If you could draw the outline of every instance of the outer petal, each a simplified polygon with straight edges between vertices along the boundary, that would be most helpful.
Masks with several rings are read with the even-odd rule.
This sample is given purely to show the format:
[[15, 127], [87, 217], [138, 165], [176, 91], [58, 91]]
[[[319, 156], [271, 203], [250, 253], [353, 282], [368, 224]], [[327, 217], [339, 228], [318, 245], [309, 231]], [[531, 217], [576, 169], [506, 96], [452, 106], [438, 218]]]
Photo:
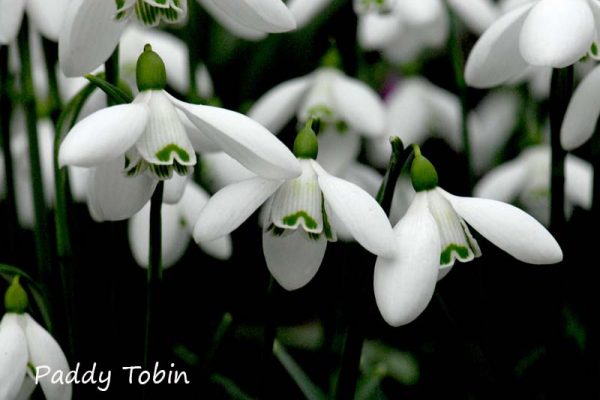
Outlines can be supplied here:
[[60, 34], [59, 43], [59, 58], [62, 71], [69, 77], [80, 76], [93, 70], [109, 58], [119, 41], [120, 36], [126, 25], [126, 20], [117, 21], [115, 17], [117, 10], [115, 1], [81, 0], [72, 0], [69, 5]]
[[361, 46], [366, 50], [376, 50], [388, 46], [394, 42], [402, 33], [403, 24], [401, 20], [398, 16], [391, 14], [382, 15], [374, 13], [369, 13], [359, 18], [358, 27], [358, 39]]
[[563, 256], [561, 248], [552, 235], [535, 219], [523, 211], [513, 206], [494, 200], [454, 196], [438, 188], [442, 195], [447, 198], [460, 216], [483, 236], [497, 246], [519, 260], [532, 264], [553, 264], [561, 261]]
[[[198, 185], [191, 181], [187, 186], [179, 206], [181, 214], [190, 235], [193, 234], [194, 225], [198, 219], [204, 206], [208, 203], [210, 196]], [[198, 243], [199, 247], [206, 253], [213, 257], [222, 260], [230, 259], [232, 252], [232, 244], [230, 235], [226, 235], [211, 241], [202, 241]]]
[[[419, 144], [424, 141], [428, 126], [431, 121], [431, 111], [427, 106], [424, 95], [426, 87], [425, 82], [417, 77], [403, 82], [392, 92], [387, 101], [387, 116], [388, 134], [400, 137], [404, 143], [415, 143]], [[385, 140], [385, 154], [386, 164], [392, 149], [389, 144], [389, 140]]]
[[19, 393], [16, 398], [15, 400], [29, 400], [31, 396], [36, 388], [35, 380], [30, 377], [31, 376], [26, 376], [20, 389]]
[[400, 326], [410, 323], [421, 314], [431, 300], [438, 277], [440, 258], [439, 254], [441, 246], [436, 222], [428, 211], [426, 193], [418, 193], [406, 214], [394, 228], [395, 240], [397, 250], [395, 258], [386, 258], [378, 257], [375, 265], [374, 282], [374, 291], [378, 307], [383, 317], [387, 323], [393, 326]]
[[164, 187], [163, 202], [169, 204], [177, 204], [181, 199], [183, 195], [187, 185], [190, 180], [190, 176], [182, 176], [177, 174], [173, 174], [172, 178], [166, 181]]
[[145, 174], [134, 177], [128, 177], [124, 176], [121, 162], [115, 162], [104, 164], [94, 169], [90, 176], [88, 196], [88, 207], [93, 218], [98, 221], [115, 221], [129, 218], [139, 211], [150, 199], [157, 184], [157, 180]]
[[311, 162], [318, 176], [319, 185], [324, 195], [325, 200], [359, 243], [369, 251], [377, 255], [388, 257], [393, 257], [395, 253], [395, 246], [393, 238], [393, 231], [385, 213], [373, 198], [366, 192], [354, 184], [330, 175], [321, 168], [316, 161]]
[[149, 111], [146, 105], [133, 103], [110, 107], [99, 111], [89, 116], [75, 125], [62, 142], [59, 154], [59, 162], [61, 166], [68, 165], [87, 167], [98, 165], [104, 162], [117, 159], [133, 146], [143, 133], [149, 117]]
[[309, 24], [313, 18], [322, 12], [333, 0], [291, 0], [287, 2], [289, 10], [293, 14], [298, 28], [301, 28]]
[[198, 0], [212, 16], [214, 18], [230, 32], [239, 37], [249, 40], [262, 40], [266, 35], [264, 32], [254, 29], [249, 28], [241, 24], [220, 8], [216, 4], [214, 0]]
[[6, 313], [0, 322], [0, 383], [0, 399], [13, 399], [17, 397], [25, 377], [28, 359], [28, 355], [26, 337], [23, 329], [19, 326], [18, 315], [11, 313]]
[[356, 130], [361, 134], [368, 136], [380, 136], [385, 133], [386, 123], [386, 115], [383, 103], [374, 90], [361, 81], [344, 76], [342, 73], [333, 75], [333, 81], [331, 87], [333, 100], [335, 104], [335, 109], [343, 119], [347, 122], [349, 126]]
[[230, 156], [223, 152], [203, 154], [200, 158], [200, 170], [202, 175], [202, 179], [211, 191], [217, 191], [230, 184], [255, 177], [256, 175], [247, 169]]
[[[50, 367], [51, 371], [56, 371], [61, 370], [66, 375], [70, 370], [67, 360], [62, 350], [59, 345], [51, 335], [26, 313], [25, 315], [25, 332], [28, 344], [30, 361], [35, 366], [40, 366], [42, 365]], [[40, 379], [40, 384], [47, 400], [60, 400], [71, 399], [72, 393], [72, 388], [71, 384], [52, 384], [49, 376]]]
[[35, 24], [36, 28], [40, 31], [42, 35], [54, 41], [58, 41], [60, 29], [61, 29], [63, 21], [69, 7], [70, 0], [55, 0], [51, 1], [45, 0], [28, 0], [27, 8], [28, 16], [32, 19]]
[[[188, 246], [190, 239], [190, 235], [185, 225], [181, 225], [181, 217], [178, 205], [170, 205], [164, 204], [161, 210], [162, 228], [162, 263], [164, 268], [168, 268], [174, 265], [184, 254]], [[150, 203], [147, 203], [141, 210], [130, 219], [129, 224], [129, 241], [132, 253], [138, 265], [147, 268], [149, 259], [149, 235]]]
[[188, 104], [171, 97], [172, 101], [183, 111], [193, 124], [215, 143], [219, 145], [222, 149], [246, 167], [259, 175], [274, 179], [291, 178], [298, 176], [301, 172], [300, 165], [289, 149], [260, 124], [253, 120], [239, 113], [215, 107]]
[[476, 197], [487, 198], [510, 203], [516, 199], [527, 183], [528, 173], [528, 166], [525, 159], [521, 157], [508, 162], [494, 169], [484, 176], [477, 184], [474, 189], [474, 193]]
[[213, 0], [214, 4], [243, 26], [265, 32], [284, 32], [292, 30], [296, 28], [296, 23], [293, 16], [281, 0]]
[[477, 34], [482, 34], [497, 18], [500, 13], [496, 5], [491, 0], [448, 0], [449, 4], [452, 8], [461, 18], [467, 27]]
[[600, 112], [600, 96], [597, 95], [600, 91], [600, 65], [586, 76], [584, 80], [578, 86], [571, 99], [565, 115], [561, 129], [561, 144], [566, 150], [571, 150], [580, 146], [590, 139], [595, 129]]
[[426, 24], [435, 20], [439, 14], [445, 12], [442, 2], [439, 0], [421, 0], [417, 1], [411, 0], [396, 0], [395, 5], [397, 12], [414, 25]]
[[565, 180], [565, 191], [570, 201], [579, 206], [585, 209], [590, 209], [592, 205], [593, 189], [593, 176], [594, 172], [592, 166], [587, 162], [575, 156], [569, 154], [566, 159], [565, 170], [566, 179]]
[[523, 58], [530, 64], [538, 66], [551, 66], [555, 68], [561, 68], [573, 64], [586, 54], [591, 45], [595, 35], [595, 24], [594, 17], [587, 0], [541, 0], [532, 8], [523, 25], [520, 37], [520, 48]]
[[324, 256], [327, 244], [327, 241], [323, 234], [316, 240], [310, 239], [306, 233], [301, 229], [296, 229], [286, 233], [282, 236], [276, 236], [267, 231], [263, 231], [263, 250], [267, 266], [273, 276], [281, 286], [290, 291], [298, 289], [304, 286], [314, 277], [320, 266]]
[[262, 96], [252, 107], [248, 112], [248, 116], [257, 121], [271, 131], [277, 133], [291, 120], [299, 107], [303, 96], [312, 81], [312, 76], [305, 76], [287, 81], [274, 87]]
[[20, 28], [26, 3], [27, 0], [0, 0], [0, 45], [7, 45], [13, 41], [16, 37]]
[[214, 195], [202, 210], [195, 225], [194, 232], [194, 238], [196, 242], [206, 241], [210, 241], [225, 235], [231, 232], [241, 225], [252, 213], [272, 195], [283, 182], [256, 177], [230, 185], [219, 191]]
[[526, 69], [528, 64], [521, 55], [518, 44], [520, 31], [528, 12], [532, 6], [531, 2], [504, 15], [493, 24], [481, 37], [477, 42], [470, 53], [466, 64], [465, 73], [466, 82], [471, 86], [479, 88], [485, 88], [498, 85], [518, 75]]
[[317, 160], [324, 169], [337, 176], [341, 176], [345, 173], [347, 168], [357, 157], [360, 152], [361, 142], [360, 137], [355, 133], [350, 131], [340, 133], [335, 129], [328, 126], [327, 129], [319, 133], [319, 150]]

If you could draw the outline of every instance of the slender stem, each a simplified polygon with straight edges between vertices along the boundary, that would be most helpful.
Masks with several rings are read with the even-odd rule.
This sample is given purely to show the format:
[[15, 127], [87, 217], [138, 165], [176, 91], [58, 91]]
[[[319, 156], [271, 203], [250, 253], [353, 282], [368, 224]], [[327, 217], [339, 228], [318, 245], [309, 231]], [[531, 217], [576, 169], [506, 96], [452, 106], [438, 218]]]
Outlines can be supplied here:
[[50, 256], [49, 241], [47, 236], [48, 232], [48, 226], [46, 218], [46, 207], [39, 150], [37, 124], [36, 102], [32, 74], [32, 67], [30, 54], [28, 22], [24, 17], [18, 39], [18, 45], [21, 64], [21, 78], [22, 102], [25, 115], [29, 146], [29, 152], [31, 167], [31, 175], [33, 190], [33, 199], [35, 215], [35, 221], [34, 234], [36, 246], [36, 256], [39, 271], [44, 283], [48, 285], [50, 281], [49, 270]]
[[[344, 399], [353, 399], [359, 375], [360, 359], [366, 332], [366, 326], [365, 322], [369, 305], [367, 300], [368, 287], [372, 281], [373, 268], [356, 268], [353, 276], [349, 285], [352, 291], [351, 304], [345, 304], [346, 313], [349, 317], [349, 322], [345, 334], [344, 347], [336, 389], [335, 398], [339, 400]], [[405, 163], [411, 153], [404, 150], [402, 143], [398, 137], [391, 138], [392, 151], [386, 175], [378, 193], [377, 199], [385, 212], [389, 215], [396, 182]]]
[[4, 160], [6, 191], [6, 215], [4, 216], [5, 226], [9, 233], [6, 237], [6, 252], [4, 256], [8, 262], [13, 262], [16, 255], [16, 235], [18, 231], [18, 226], [15, 195], [15, 185], [10, 133], [10, 120], [12, 112], [12, 104], [10, 100], [8, 46], [0, 46], [0, 109], [2, 112], [0, 115], [0, 139], [2, 147], [2, 153]]
[[162, 226], [161, 213], [164, 184], [161, 180], [158, 185], [152, 197], [150, 209], [149, 260], [147, 278], [147, 298], [144, 364], [147, 368], [153, 360], [155, 361], [158, 353], [155, 347], [158, 343], [156, 332], [160, 325], [158, 322], [157, 311], [160, 305], [160, 301], [162, 274]]
[[566, 222], [564, 211], [565, 205], [565, 165], [566, 151], [562, 149], [560, 141], [560, 133], [563, 120], [573, 89], [573, 66], [560, 69], [554, 69], [552, 75], [550, 101], [551, 154], [551, 209], [550, 228], [553, 234], [559, 238], [564, 234]]
[[466, 164], [468, 181], [467, 194], [471, 194], [475, 179], [472, 161], [471, 148], [471, 144], [468, 126], [468, 89], [464, 77], [464, 54], [461, 45], [459, 34], [459, 25], [458, 20], [452, 9], [448, 7], [449, 16], [451, 21], [450, 26], [449, 47], [455, 82], [460, 100], [461, 112], [461, 134], [463, 147], [463, 151]]
[[188, 66], [189, 86], [187, 96], [189, 102], [196, 103], [200, 102], [201, 99], [197, 90], [196, 68], [199, 63], [197, 45], [200, 36], [198, 20], [198, 7], [195, 1], [188, 2], [188, 22], [185, 31], [185, 36], [188, 52]]
[[50, 105], [49, 109], [50, 117], [56, 126], [60, 113], [62, 107], [56, 71], [56, 65], [58, 58], [58, 45], [50, 40], [43, 38], [43, 48], [44, 56], [47, 72], [49, 91], [49, 96]]

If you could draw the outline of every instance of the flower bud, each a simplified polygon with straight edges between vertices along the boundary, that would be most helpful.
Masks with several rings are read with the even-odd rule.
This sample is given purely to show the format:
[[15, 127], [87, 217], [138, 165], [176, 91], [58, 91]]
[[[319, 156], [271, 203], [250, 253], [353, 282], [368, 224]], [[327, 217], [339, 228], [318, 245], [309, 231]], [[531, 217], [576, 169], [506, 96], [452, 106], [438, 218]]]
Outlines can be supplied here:
[[315, 132], [312, 128], [313, 119], [310, 119], [306, 124], [304, 128], [298, 133], [295, 139], [293, 149], [294, 154], [297, 158], [312, 159], [316, 159], [318, 152], [318, 140]]
[[5, 306], [6, 312], [21, 314], [25, 313], [28, 306], [28, 296], [26, 292], [23, 288], [20, 283], [20, 276], [16, 275], [13, 279], [12, 283], [5, 293]]
[[421, 154], [420, 149], [417, 145], [414, 145], [414, 159], [411, 166], [411, 179], [413, 187], [417, 192], [432, 190], [438, 186], [438, 176], [435, 168], [431, 162]]
[[136, 80], [139, 91], [152, 90], [161, 90], [165, 88], [167, 83], [166, 70], [164, 62], [158, 54], [152, 50], [151, 44], [145, 44], [143, 53], [139, 56], [136, 67]]

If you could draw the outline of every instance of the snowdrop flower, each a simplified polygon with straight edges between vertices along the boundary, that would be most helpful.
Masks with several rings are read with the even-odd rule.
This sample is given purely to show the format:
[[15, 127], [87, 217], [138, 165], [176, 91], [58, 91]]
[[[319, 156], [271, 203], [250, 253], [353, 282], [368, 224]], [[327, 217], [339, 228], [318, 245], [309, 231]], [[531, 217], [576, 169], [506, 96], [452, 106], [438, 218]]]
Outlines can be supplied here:
[[11, 43], [16, 37], [20, 29], [23, 17], [26, 12], [29, 19], [30, 18], [37, 29], [43, 36], [53, 41], [57, 41], [60, 29], [70, 0], [56, 0], [52, 1], [40, 0], [2, 0], [0, 3], [0, 45], [5, 45]]
[[598, 118], [600, 114], [600, 96], [597, 94], [600, 89], [600, 67], [596, 67], [593, 71], [589, 73], [579, 85], [575, 91], [571, 99], [565, 115], [561, 129], [561, 145], [567, 150], [572, 150], [580, 146], [589, 140], [592, 136], [596, 128]]
[[467, 223], [492, 243], [521, 261], [533, 264], [550, 264], [562, 261], [562, 251], [554, 238], [539, 222], [518, 208], [495, 200], [455, 196], [438, 187], [437, 174], [434, 167], [416, 148], [415, 157], [411, 169], [411, 180], [417, 193], [407, 213], [394, 228], [397, 252], [394, 258], [378, 258], [375, 266], [374, 287], [377, 304], [384, 319], [392, 326], [400, 326], [411, 322], [424, 310], [432, 297], [437, 280], [446, 273], [455, 261], [468, 262], [481, 255], [480, 248], [470, 232]]
[[600, 11], [600, 4], [594, 0], [577, 0], [573, 1], [555, 0], [536, 0], [527, 2], [509, 11], [490, 26], [477, 42], [469, 55], [466, 66], [465, 77], [468, 84], [473, 87], [486, 88], [504, 83], [524, 73], [529, 66], [540, 66], [562, 68], [573, 64], [588, 53], [598, 34], [598, 24], [594, 16]]
[[[194, 225], [202, 209], [209, 200], [209, 195], [198, 185], [190, 180], [184, 188], [184, 192], [179, 202], [175, 204], [163, 204], [161, 211], [162, 223], [162, 268], [168, 268], [175, 264], [185, 253], [192, 236]], [[147, 269], [149, 256], [150, 203], [147, 203], [142, 209], [129, 220], [129, 241], [132, 253], [137, 263]], [[232, 251], [231, 236], [224, 236], [213, 241], [198, 243], [204, 252], [218, 259], [225, 260], [230, 258]], [[168, 182], [165, 188], [165, 196], [170, 191]]]
[[259, 175], [274, 179], [287, 179], [301, 174], [299, 164], [288, 149], [261, 125], [239, 113], [215, 107], [189, 104], [175, 99], [163, 90], [166, 83], [166, 71], [160, 57], [147, 45], [138, 63], [137, 81], [140, 92], [132, 104], [119, 105], [100, 110], [77, 123], [61, 144], [59, 159], [61, 166], [70, 165], [85, 167], [96, 167], [91, 176], [88, 203], [93, 217], [97, 220], [115, 220], [129, 218], [138, 211], [150, 198], [158, 181], [170, 179], [174, 172], [182, 176], [188, 175], [196, 163], [196, 151], [206, 150], [208, 144], [226, 151], [246, 167]]
[[[55, 372], [61, 371], [65, 376], [70, 370], [65, 356], [59, 345], [52, 336], [31, 317], [26, 311], [28, 304], [27, 294], [19, 283], [19, 277], [15, 277], [12, 284], [6, 292], [5, 301], [6, 313], [0, 322], [0, 399], [6, 400], [21, 399], [27, 399], [35, 389], [33, 375], [37, 366], [46, 366]], [[70, 400], [72, 395], [72, 388], [71, 384], [52, 383], [50, 374], [48, 376], [41, 378], [39, 382], [46, 399], [51, 400]]]
[[294, 153], [300, 160], [303, 175], [294, 179], [276, 180], [260, 178], [249, 179], [229, 186], [216, 193], [202, 211], [194, 229], [195, 241], [211, 240], [227, 234], [236, 228], [264, 203], [267, 209], [263, 214], [263, 249], [267, 265], [276, 280], [287, 290], [295, 290], [307, 284], [316, 273], [322, 261], [328, 241], [335, 240], [335, 227], [330, 216], [335, 213], [360, 244], [372, 253], [385, 257], [391, 257], [394, 253], [393, 232], [385, 214], [372, 197], [357, 186], [327, 173], [315, 160], [318, 151], [317, 138], [309, 123], [298, 135], [294, 144]]
[[[506, 202], [517, 202], [547, 227], [550, 219], [550, 189], [551, 153], [548, 145], [540, 145], [526, 150], [518, 157], [497, 167], [484, 176], [474, 188], [474, 194], [478, 197], [488, 198]], [[569, 154], [566, 159], [565, 168], [565, 182], [566, 211], [569, 215], [574, 205], [587, 209], [591, 209], [592, 195], [593, 169], [589, 163], [575, 156]]]
[[[399, 136], [403, 142], [420, 144], [433, 135], [443, 138], [455, 151], [461, 151], [463, 146], [461, 127], [461, 112], [459, 99], [453, 94], [436, 86], [422, 78], [409, 78], [404, 80], [391, 92], [386, 100], [387, 120], [387, 136], [368, 141], [367, 146], [367, 155], [373, 164], [380, 167], [385, 167], [390, 156], [389, 136]], [[518, 113], [519, 99], [514, 93], [505, 91], [489, 93], [469, 115], [468, 122], [474, 168], [479, 173], [487, 169], [496, 154], [509, 137], [515, 125]]]

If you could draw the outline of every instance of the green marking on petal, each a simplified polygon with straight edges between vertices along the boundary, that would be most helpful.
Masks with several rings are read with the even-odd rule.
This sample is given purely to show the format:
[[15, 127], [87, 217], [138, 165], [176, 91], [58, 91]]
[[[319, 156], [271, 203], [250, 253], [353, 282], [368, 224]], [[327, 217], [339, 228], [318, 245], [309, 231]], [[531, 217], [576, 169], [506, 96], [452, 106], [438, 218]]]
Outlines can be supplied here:
[[596, 42], [593, 42], [591, 46], [590, 52], [594, 57], [598, 56], [598, 46]]
[[346, 122], [342, 120], [340, 120], [335, 123], [336, 131], [341, 134], [343, 134], [347, 132], [349, 128]]
[[329, 222], [325, 207], [325, 202], [324, 197], [325, 196], [321, 195], [321, 205], [323, 224], [323, 232], [328, 240], [333, 240], [334, 236], [333, 237], [333, 232]]
[[286, 225], [291, 226], [295, 226], [298, 222], [299, 218], [304, 218], [305, 226], [309, 229], [316, 229], [318, 225], [314, 218], [311, 217], [307, 212], [303, 211], [299, 211], [295, 213], [284, 217], [281, 221]]
[[328, 106], [324, 104], [318, 104], [308, 109], [308, 114], [309, 118], [316, 119], [324, 119], [331, 118], [333, 117], [333, 113], [332, 109]]
[[309, 240], [310, 239], [316, 241], [318, 241], [321, 235], [322, 234], [307, 232]]
[[442, 251], [440, 258], [440, 265], [447, 265], [451, 262], [452, 258], [452, 253], [456, 253], [459, 260], [463, 260], [469, 258], [469, 250], [467, 247], [451, 243]]
[[190, 160], [190, 156], [188, 152], [183, 149], [175, 144], [169, 144], [157, 152], [155, 154], [157, 158], [161, 161], [165, 162], [169, 162], [171, 159], [171, 153], [175, 152], [182, 162], [187, 162]]

